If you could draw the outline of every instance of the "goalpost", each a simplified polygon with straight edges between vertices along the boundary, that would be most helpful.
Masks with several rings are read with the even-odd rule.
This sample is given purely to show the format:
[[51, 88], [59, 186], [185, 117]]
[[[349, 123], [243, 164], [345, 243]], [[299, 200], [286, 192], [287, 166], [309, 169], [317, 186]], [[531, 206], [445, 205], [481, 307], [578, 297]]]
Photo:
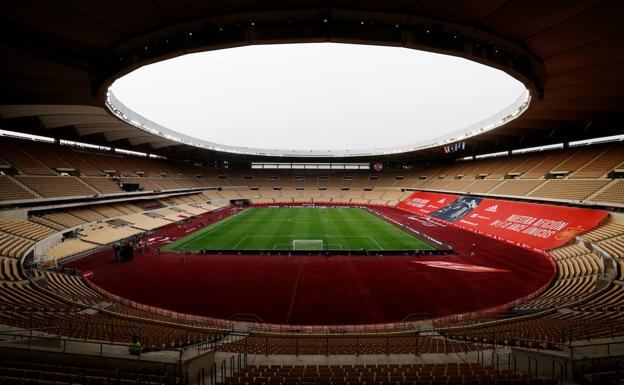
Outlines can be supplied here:
[[324, 250], [324, 245], [323, 240], [312, 240], [307, 239], [303, 240], [292, 240], [292, 250], [317, 251], [320, 250]]

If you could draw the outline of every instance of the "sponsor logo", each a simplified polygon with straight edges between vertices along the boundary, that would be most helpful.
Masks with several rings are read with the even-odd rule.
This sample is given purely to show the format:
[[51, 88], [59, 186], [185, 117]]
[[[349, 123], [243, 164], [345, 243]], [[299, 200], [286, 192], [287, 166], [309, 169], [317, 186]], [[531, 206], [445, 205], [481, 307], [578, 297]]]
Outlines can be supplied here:
[[499, 205], [495, 205], [490, 207], [486, 209], [485, 210], [485, 211], [490, 212], [497, 212], [498, 206]]

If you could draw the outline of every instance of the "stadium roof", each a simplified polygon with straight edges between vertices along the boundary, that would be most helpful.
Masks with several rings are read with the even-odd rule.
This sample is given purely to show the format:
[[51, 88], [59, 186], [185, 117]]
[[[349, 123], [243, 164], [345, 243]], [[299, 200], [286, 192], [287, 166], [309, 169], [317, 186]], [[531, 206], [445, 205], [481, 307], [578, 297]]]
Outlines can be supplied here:
[[[2, 58], [0, 106], [1, 128], [170, 156], [230, 159], [259, 159], [264, 157], [217, 152], [192, 146], [127, 124], [111, 114], [104, 105], [108, 86], [118, 77], [140, 66], [187, 53], [253, 44], [326, 41], [401, 46], [466, 57], [504, 70], [524, 83], [532, 94], [532, 104], [523, 115], [501, 127], [468, 139], [463, 156], [623, 133], [624, 85], [624, 4], [620, 1], [571, 1], [551, 2], [518, 0], [448, 1], [433, 0], [359, 1], [185, 1], [177, 0], [82, 2], [25, 1], [4, 3], [2, 15]], [[409, 153], [388, 155], [387, 158], [424, 159], [444, 156], [441, 146]]]

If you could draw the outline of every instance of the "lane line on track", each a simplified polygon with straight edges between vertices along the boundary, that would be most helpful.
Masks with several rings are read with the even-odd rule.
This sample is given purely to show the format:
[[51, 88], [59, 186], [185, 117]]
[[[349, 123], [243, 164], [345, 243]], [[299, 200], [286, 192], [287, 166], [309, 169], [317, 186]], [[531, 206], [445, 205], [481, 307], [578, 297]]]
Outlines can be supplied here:
[[290, 319], [291, 314], [293, 309], [296, 295], [301, 273], [303, 269], [304, 262], [301, 262], [295, 281], [295, 283], [291, 297], [290, 303], [285, 323], [288, 324]]

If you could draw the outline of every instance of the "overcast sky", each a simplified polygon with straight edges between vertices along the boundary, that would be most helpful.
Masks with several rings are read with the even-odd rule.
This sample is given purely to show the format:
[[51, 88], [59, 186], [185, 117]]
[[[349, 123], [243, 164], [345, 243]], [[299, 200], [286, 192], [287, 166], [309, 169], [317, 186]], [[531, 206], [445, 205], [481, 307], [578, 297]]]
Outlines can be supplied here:
[[188, 55], [143, 67], [116, 81], [111, 89], [125, 105], [147, 118], [169, 128], [194, 137], [221, 144], [261, 148], [294, 150], [361, 149], [387, 147], [418, 142], [458, 130], [484, 119], [512, 104], [524, 90], [524, 85], [502, 72], [464, 59], [401, 48], [322, 43], [251, 46]]

